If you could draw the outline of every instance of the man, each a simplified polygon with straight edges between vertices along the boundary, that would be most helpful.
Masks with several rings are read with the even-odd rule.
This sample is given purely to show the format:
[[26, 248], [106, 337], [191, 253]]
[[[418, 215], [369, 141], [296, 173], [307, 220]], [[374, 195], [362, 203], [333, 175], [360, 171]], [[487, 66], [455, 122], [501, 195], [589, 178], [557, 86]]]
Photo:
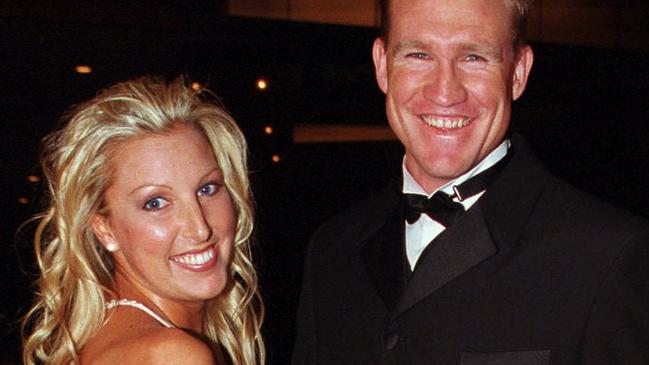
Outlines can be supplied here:
[[523, 93], [533, 61], [533, 51], [523, 40], [529, 0], [392, 0], [385, 10], [386, 31], [372, 46], [378, 84], [385, 95], [389, 124], [405, 147], [403, 182], [339, 215], [315, 232], [307, 256], [298, 320], [298, 333], [293, 362], [298, 364], [649, 364], [649, 230], [645, 221], [615, 209], [549, 175], [519, 136], [506, 138], [512, 103]]

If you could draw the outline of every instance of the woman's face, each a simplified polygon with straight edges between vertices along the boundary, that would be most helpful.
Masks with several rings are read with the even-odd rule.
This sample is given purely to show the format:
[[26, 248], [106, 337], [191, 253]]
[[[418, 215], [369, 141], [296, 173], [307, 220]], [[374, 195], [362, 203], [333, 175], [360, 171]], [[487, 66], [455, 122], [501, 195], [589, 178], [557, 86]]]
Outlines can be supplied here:
[[170, 133], [146, 136], [124, 142], [118, 146], [111, 160], [111, 182], [105, 194], [106, 214], [96, 216], [93, 222], [94, 231], [105, 247], [117, 247], [113, 254], [117, 272], [156, 303], [167, 300], [187, 302], [202, 301], [216, 297], [224, 288], [228, 279], [236, 229], [236, 218], [233, 204], [209, 144], [201, 133], [183, 123], [178, 123]]

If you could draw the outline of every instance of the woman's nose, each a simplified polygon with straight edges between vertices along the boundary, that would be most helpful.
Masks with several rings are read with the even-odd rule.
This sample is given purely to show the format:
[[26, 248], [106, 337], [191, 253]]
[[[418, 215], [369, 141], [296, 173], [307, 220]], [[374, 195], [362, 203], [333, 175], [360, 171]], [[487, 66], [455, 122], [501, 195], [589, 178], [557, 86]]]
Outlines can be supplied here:
[[189, 205], [185, 211], [185, 218], [183, 236], [184, 237], [198, 243], [202, 243], [206, 241], [210, 238], [212, 233], [211, 228], [208, 223], [203, 209], [199, 202], [195, 202]]

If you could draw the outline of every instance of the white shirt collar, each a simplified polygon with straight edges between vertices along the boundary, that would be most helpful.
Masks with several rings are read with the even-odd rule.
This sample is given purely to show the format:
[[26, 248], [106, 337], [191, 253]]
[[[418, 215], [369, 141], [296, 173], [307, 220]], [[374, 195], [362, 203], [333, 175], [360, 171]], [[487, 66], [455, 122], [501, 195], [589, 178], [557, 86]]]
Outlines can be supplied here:
[[429, 194], [427, 194], [420, 184], [416, 182], [414, 178], [407, 169], [405, 163], [405, 155], [402, 163], [403, 177], [403, 193], [424, 195], [430, 197], [435, 193], [440, 190], [450, 195], [453, 195], [453, 186], [458, 185], [475, 175], [485, 170], [493, 165], [505, 156], [511, 144], [509, 140], [507, 138], [491, 152], [480, 162], [466, 173], [448, 182]]

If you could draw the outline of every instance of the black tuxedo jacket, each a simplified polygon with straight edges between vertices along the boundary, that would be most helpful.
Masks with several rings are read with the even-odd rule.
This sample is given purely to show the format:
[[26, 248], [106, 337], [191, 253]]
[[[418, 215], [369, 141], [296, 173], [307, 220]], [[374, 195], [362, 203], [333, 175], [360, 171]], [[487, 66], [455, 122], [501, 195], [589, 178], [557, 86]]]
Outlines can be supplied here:
[[422, 255], [408, 281], [404, 264], [403, 221], [398, 189], [388, 189], [339, 215], [319, 229], [312, 238], [306, 258], [293, 364], [593, 364], [649, 364], [649, 227], [646, 221], [608, 205], [549, 175], [520, 138], [513, 141], [514, 155], [484, 195], [455, 223], [434, 240]]

